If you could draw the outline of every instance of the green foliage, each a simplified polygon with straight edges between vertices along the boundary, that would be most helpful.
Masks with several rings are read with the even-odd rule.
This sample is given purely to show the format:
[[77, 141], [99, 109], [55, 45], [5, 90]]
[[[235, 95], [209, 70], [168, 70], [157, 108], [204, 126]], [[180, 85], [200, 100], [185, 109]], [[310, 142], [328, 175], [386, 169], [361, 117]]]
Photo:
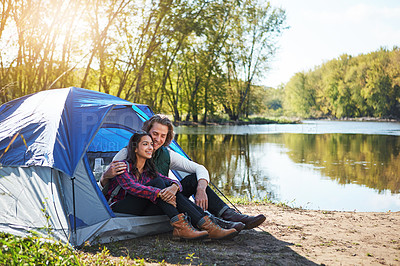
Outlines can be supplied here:
[[[18, 97], [48, 89], [73, 86], [109, 93], [130, 101], [147, 104], [156, 112], [172, 114], [175, 121], [186, 120], [199, 121], [200, 115], [204, 123], [215, 115], [225, 114], [234, 120], [261, 112], [266, 104], [262, 89], [256, 86], [254, 81], [264, 73], [275, 51], [276, 41], [284, 27], [285, 15], [283, 10], [271, 6], [269, 2], [225, 0], [212, 1], [192, 0], [172, 1], [168, 0], [146, 1], [112, 0], [67, 2], [59, 1], [5, 1], [0, 7], [1, 18], [0, 23], [0, 104]], [[275, 111], [279, 109], [280, 101], [275, 99], [270, 105]]]
[[364, 55], [354, 57], [347, 55], [343, 55], [338, 58], [327, 62], [306, 73], [296, 73], [286, 85], [284, 98], [285, 108], [289, 114], [307, 118], [312, 117], [334, 117], [338, 118], [349, 117], [357, 117], [364, 116], [382, 118], [400, 118], [400, 94], [399, 85], [400, 69], [399, 65], [400, 55], [400, 49], [396, 47], [391, 51], [384, 49]]
[[110, 254], [110, 250], [106, 247], [99, 247], [95, 252], [86, 252], [75, 250], [70, 246], [54, 240], [53, 239], [43, 238], [36, 234], [28, 237], [21, 237], [1, 232], [0, 233], [0, 265], [122, 265], [145, 265], [145, 260], [142, 258], [131, 259], [129, 255], [120, 257], [116, 259]]
[[55, 242], [50, 239], [46, 239], [36, 236], [24, 238], [0, 232], [0, 243], [1, 247], [0, 254], [0, 264], [3, 265], [80, 265], [79, 260], [74, 251], [70, 246], [63, 244], [59, 242]]
[[311, 89], [309, 82], [308, 77], [305, 73], [297, 73], [294, 77], [293, 76], [287, 85], [286, 84], [285, 90], [286, 108], [293, 113], [297, 115], [303, 116], [312, 115], [312, 109], [315, 104], [315, 91]]

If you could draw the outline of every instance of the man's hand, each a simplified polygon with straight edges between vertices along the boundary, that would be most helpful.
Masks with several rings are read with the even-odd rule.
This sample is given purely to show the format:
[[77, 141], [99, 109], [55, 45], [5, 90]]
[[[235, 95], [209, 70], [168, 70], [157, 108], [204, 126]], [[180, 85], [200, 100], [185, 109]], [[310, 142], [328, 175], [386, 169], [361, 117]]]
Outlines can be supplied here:
[[208, 209], [208, 197], [206, 193], [206, 190], [208, 183], [205, 179], [199, 179], [198, 182], [197, 191], [195, 197], [195, 203], [204, 210], [204, 211]]
[[111, 163], [108, 168], [103, 174], [100, 179], [100, 182], [103, 187], [107, 184], [108, 184], [109, 180], [118, 175], [122, 174], [127, 167], [125, 163], [123, 162], [119, 162], [115, 161]]

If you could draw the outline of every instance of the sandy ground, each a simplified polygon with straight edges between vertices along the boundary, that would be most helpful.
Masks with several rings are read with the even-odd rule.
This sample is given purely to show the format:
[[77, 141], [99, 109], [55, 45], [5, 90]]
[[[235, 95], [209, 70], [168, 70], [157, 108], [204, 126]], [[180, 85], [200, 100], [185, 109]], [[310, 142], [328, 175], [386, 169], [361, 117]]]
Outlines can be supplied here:
[[400, 265], [400, 212], [377, 213], [317, 211], [292, 209], [279, 207], [274, 205], [258, 206], [253, 205], [242, 209], [252, 213], [261, 212], [268, 217], [266, 222], [257, 230], [261, 229], [268, 232], [278, 240], [286, 242], [289, 248], [301, 256], [312, 262], [319, 264], [334, 265]]
[[147, 265], [181, 265], [314, 265], [318, 264], [327, 265], [400, 265], [400, 212], [372, 213], [325, 211], [318, 211], [295, 209], [269, 204], [238, 205], [243, 213], [253, 214], [262, 213], [267, 216], [267, 220], [259, 228], [243, 231], [232, 240], [203, 242], [197, 241], [172, 241], [171, 233], [118, 242], [105, 245], [111, 250], [111, 255], [116, 258], [127, 253], [132, 258], [144, 258]]

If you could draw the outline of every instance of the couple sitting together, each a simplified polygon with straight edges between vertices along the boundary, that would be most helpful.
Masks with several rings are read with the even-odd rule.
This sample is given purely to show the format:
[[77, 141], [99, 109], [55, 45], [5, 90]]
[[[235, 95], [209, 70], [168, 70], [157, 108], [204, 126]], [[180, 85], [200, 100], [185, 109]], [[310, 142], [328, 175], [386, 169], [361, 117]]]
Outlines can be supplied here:
[[[215, 192], [208, 186], [209, 174], [205, 167], [185, 158], [167, 147], [173, 139], [173, 124], [165, 115], [155, 115], [145, 122], [141, 131], [134, 133], [129, 142], [128, 146], [119, 152], [99, 181], [99, 185], [106, 197], [113, 211], [136, 215], [155, 215], [166, 214], [169, 218], [174, 229], [173, 234], [174, 238], [195, 239], [209, 238], [214, 239], [230, 239], [237, 235], [242, 229], [252, 229], [264, 222], [266, 218], [264, 215], [250, 216], [238, 213], [221, 200]], [[170, 169], [191, 173], [179, 182], [167, 177]], [[188, 198], [193, 195], [195, 196], [195, 203]], [[186, 218], [185, 213], [190, 217], [191, 222]]]

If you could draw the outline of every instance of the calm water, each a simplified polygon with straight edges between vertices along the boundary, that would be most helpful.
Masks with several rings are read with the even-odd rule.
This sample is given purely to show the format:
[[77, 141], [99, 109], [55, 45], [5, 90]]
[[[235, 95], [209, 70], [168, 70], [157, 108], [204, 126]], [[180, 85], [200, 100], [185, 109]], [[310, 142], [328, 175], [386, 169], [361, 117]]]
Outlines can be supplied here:
[[207, 167], [211, 175], [211, 181], [228, 195], [246, 197], [252, 199], [261, 199], [268, 198], [276, 202], [283, 202], [291, 206], [309, 209], [360, 211], [400, 211], [400, 123], [372, 122], [305, 121], [299, 125], [260, 125], [240, 126], [180, 127], [176, 128], [178, 142], [191, 158]]

